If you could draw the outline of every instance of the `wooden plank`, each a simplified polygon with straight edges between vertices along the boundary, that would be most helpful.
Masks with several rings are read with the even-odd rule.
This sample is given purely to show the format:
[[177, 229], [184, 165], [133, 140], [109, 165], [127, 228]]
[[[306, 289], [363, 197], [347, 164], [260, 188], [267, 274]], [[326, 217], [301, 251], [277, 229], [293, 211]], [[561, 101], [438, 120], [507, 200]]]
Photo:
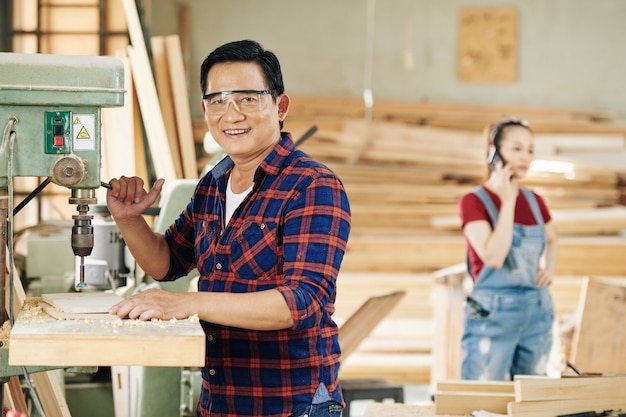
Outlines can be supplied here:
[[552, 417], [560, 415], [595, 411], [596, 412], [602, 412], [606, 410], [626, 409], [626, 398], [622, 393], [621, 398], [616, 398], [611, 400], [601, 399], [581, 399], [542, 401], [509, 402], [507, 410], [509, 417]]
[[508, 403], [514, 400], [514, 393], [469, 391], [464, 392], [444, 391], [437, 391], [435, 395], [435, 406], [436, 414], [461, 415], [467, 415], [478, 410], [485, 410], [493, 413], [506, 414]]
[[445, 380], [437, 382], [436, 389], [443, 392], [471, 392], [494, 393], [503, 393], [513, 395], [515, 392], [515, 383], [512, 381], [478, 381], [462, 380]]
[[490, 412], [499, 413], [503, 414], [507, 412], [507, 403], [515, 399], [514, 392], [514, 386], [513, 382], [507, 381], [477, 381], [449, 380], [437, 382], [435, 398], [435, 409], [437, 414], [443, 414], [466, 415], [478, 410], [486, 410]]
[[[626, 207], [622, 206], [613, 206], [609, 207], [599, 207], [588, 209], [561, 209], [551, 210], [552, 222], [560, 236], [570, 235], [574, 236], [591, 235], [617, 235], [626, 229]], [[451, 215], [435, 215], [430, 218], [430, 224], [433, 230], [450, 230], [461, 231], [461, 222], [458, 213]]]
[[134, 129], [132, 137], [133, 141], [135, 160], [135, 165], [136, 175], [142, 178], [148, 178], [147, 150], [145, 144], [140, 111], [136, 91], [136, 89], [133, 89], [134, 93], [133, 110], [133, 125]]
[[167, 137], [176, 174], [178, 178], [184, 178], [182, 165], [174, 106], [172, 102], [173, 94], [170, 82], [170, 74], [168, 64], [168, 59], [166, 54], [165, 37], [161, 36], [151, 36], [151, 48], [157, 92], [166, 132]]
[[61, 312], [78, 314], [85, 313], [107, 313], [112, 306], [124, 299], [120, 296], [114, 293], [96, 292], [79, 292], [77, 293], [51, 293], [42, 295], [42, 300], [46, 303], [55, 308]]
[[144, 127], [148, 141], [150, 153], [156, 175], [167, 180], [173, 180], [177, 178], [166, 133], [152, 74], [147, 58], [140, 55], [135, 51], [134, 47], [128, 46], [128, 53], [130, 61], [140, 109]]
[[148, 57], [147, 50], [134, 0], [123, 0], [124, 10], [132, 45], [128, 47], [128, 53], [142, 116], [156, 175], [167, 180], [173, 180], [177, 178], [173, 162], [171, 158], [171, 153], [165, 131], [165, 127], [159, 104], [155, 83]]
[[185, 78], [187, 85], [190, 85], [190, 69], [191, 47], [191, 34], [192, 30], [191, 7], [187, 4], [182, 4], [178, 6], [179, 15], [178, 13], [178, 33], [180, 37], [180, 41], [183, 63]]
[[71, 414], [65, 398], [63, 389], [54, 371], [49, 371], [45, 372], [32, 373], [31, 378], [36, 389], [44, 411], [47, 417], [71, 417]]
[[166, 55], [168, 60], [170, 81], [172, 90], [177, 93], [173, 94], [174, 104], [174, 109], [176, 117], [176, 124], [178, 131], [178, 138], [184, 176], [184, 178], [193, 179], [198, 179], [198, 174], [195, 147], [191, 114], [189, 106], [189, 102], [188, 87], [185, 76], [185, 69], [183, 63], [183, 55], [178, 34], [165, 37]]
[[392, 293], [380, 296], [370, 298], [340, 327], [339, 334], [339, 343], [341, 347], [343, 359], [347, 358], [380, 322], [396, 305], [405, 295], [406, 291], [397, 291]]
[[8, 382], [5, 386], [5, 394], [6, 400], [5, 406], [9, 406], [9, 409], [17, 411], [21, 413], [27, 413], [28, 409], [26, 403], [19, 376], [11, 376]]
[[[354, 230], [351, 234], [346, 253], [342, 265], [342, 272], [391, 272], [395, 273], [422, 272], [430, 272], [464, 261], [466, 251], [464, 238], [461, 234], [449, 235], [434, 235], [430, 233], [420, 234], [413, 232], [386, 230]], [[622, 258], [626, 250], [626, 238], [620, 236], [561, 237], [559, 243], [559, 257], [556, 268], [556, 275], [586, 276], [590, 275], [613, 276], [626, 276], [626, 263], [614, 261]]]
[[515, 381], [515, 401], [519, 402], [526, 401], [574, 400], [597, 400], [604, 399], [608, 400], [623, 397], [625, 393], [626, 381], [626, 376], [607, 376], [585, 377], [559, 378], [547, 378], [518, 376]]
[[[624, 314], [624, 304], [626, 300], [626, 279], [605, 279], [590, 277], [584, 280], [581, 290], [580, 303], [578, 311], [578, 318], [573, 337], [570, 361], [583, 372], [605, 372], [626, 373], [626, 351], [624, 347], [626, 343], [626, 318]], [[623, 259], [623, 255], [606, 261], [611, 262]]]
[[136, 320], [56, 320], [43, 312], [37, 302], [35, 305], [21, 311], [11, 332], [9, 346], [9, 364], [16, 366], [112, 366], [116, 365], [169, 366], [202, 366], [204, 362], [204, 349], [205, 337], [198, 320], [193, 318], [186, 320], [154, 321], [147, 322]]

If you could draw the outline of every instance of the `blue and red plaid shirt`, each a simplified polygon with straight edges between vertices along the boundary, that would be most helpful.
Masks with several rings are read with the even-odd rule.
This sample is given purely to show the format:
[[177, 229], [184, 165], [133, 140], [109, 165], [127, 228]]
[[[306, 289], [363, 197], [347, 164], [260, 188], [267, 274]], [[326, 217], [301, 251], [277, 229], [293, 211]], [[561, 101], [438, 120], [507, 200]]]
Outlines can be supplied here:
[[234, 213], [228, 224], [224, 224], [227, 178], [233, 167], [233, 161], [227, 157], [201, 179], [189, 204], [165, 235], [171, 251], [171, 267], [167, 279], [184, 276], [196, 266], [200, 274], [198, 291], [243, 293], [277, 289], [284, 297], [294, 320], [293, 328], [274, 331], [257, 331], [202, 322], [206, 337], [206, 363], [203, 369], [203, 388], [198, 405], [198, 416], [286, 416], [311, 404], [314, 395], [321, 382], [325, 385], [332, 399], [341, 403], [342, 397], [338, 381], [340, 350], [338, 343], [338, 328], [332, 317], [336, 293], [336, 280], [346, 247], [351, 223], [349, 203], [343, 185], [332, 171], [295, 148], [290, 134], [284, 132], [280, 141], [257, 169], [252, 190]]

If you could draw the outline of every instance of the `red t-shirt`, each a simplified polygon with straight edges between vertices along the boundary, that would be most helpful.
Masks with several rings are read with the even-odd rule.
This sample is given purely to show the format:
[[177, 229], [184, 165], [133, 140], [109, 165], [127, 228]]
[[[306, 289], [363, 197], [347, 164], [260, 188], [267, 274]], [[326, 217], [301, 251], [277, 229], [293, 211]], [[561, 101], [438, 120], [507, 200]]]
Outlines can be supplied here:
[[[486, 208], [478, 197], [472, 191], [461, 197], [459, 204], [459, 210], [463, 229], [468, 222], [482, 220], [487, 220], [491, 225], [491, 219]], [[514, 223], [528, 226], [537, 224], [529, 204], [521, 191], [518, 195], [515, 207]], [[468, 242], [468, 249], [469, 263], [473, 277], [477, 278], [484, 264], [483, 262]], [[533, 192], [543, 217], [544, 223], [548, 223], [551, 219], [549, 211], [543, 199], [537, 194]], [[483, 187], [491, 198], [497, 210], [500, 210], [501, 202], [497, 195], [485, 187]]]

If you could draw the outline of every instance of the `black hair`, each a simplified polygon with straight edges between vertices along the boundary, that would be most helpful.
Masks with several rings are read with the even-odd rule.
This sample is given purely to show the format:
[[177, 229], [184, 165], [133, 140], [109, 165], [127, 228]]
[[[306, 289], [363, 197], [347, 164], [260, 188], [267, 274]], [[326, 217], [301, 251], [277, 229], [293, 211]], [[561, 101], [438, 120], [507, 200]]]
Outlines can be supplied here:
[[493, 145], [496, 150], [500, 151], [503, 133], [504, 129], [509, 126], [518, 126], [523, 127], [532, 132], [530, 125], [528, 121], [522, 120], [515, 118], [507, 118], [499, 121], [491, 125], [488, 130], [488, 145]]
[[250, 40], [241, 40], [227, 43], [217, 48], [206, 57], [201, 66], [200, 75], [201, 95], [207, 94], [207, 76], [211, 68], [216, 64], [234, 62], [252, 62], [258, 64], [262, 71], [266, 82], [274, 100], [280, 95], [284, 93], [284, 84], [279, 60], [273, 52], [266, 50], [257, 42]]

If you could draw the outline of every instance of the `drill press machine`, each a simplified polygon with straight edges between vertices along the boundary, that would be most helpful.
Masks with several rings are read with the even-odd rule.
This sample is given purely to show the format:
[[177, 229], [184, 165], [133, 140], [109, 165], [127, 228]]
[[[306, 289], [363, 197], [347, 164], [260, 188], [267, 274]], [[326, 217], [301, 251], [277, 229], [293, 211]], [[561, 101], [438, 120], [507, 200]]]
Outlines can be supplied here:
[[[78, 214], [72, 216], [74, 223], [72, 229], [71, 244], [75, 255], [81, 258], [79, 288], [84, 282], [84, 257], [90, 255], [94, 240], [89, 205], [96, 204], [96, 190], [103, 184], [100, 177], [101, 161], [101, 107], [122, 106], [124, 98], [124, 88], [123, 63], [114, 57], [5, 53], [0, 53], [0, 131], [2, 135], [0, 147], [0, 259], [6, 259], [5, 247], [12, 248], [12, 215], [18, 208], [13, 206], [13, 176], [28, 176], [45, 178], [41, 186], [26, 198], [26, 202], [50, 182], [71, 189], [69, 204], [76, 204]], [[6, 281], [4, 274], [0, 274], [0, 290], [6, 290]], [[6, 311], [4, 297], [0, 297], [0, 315]]]

